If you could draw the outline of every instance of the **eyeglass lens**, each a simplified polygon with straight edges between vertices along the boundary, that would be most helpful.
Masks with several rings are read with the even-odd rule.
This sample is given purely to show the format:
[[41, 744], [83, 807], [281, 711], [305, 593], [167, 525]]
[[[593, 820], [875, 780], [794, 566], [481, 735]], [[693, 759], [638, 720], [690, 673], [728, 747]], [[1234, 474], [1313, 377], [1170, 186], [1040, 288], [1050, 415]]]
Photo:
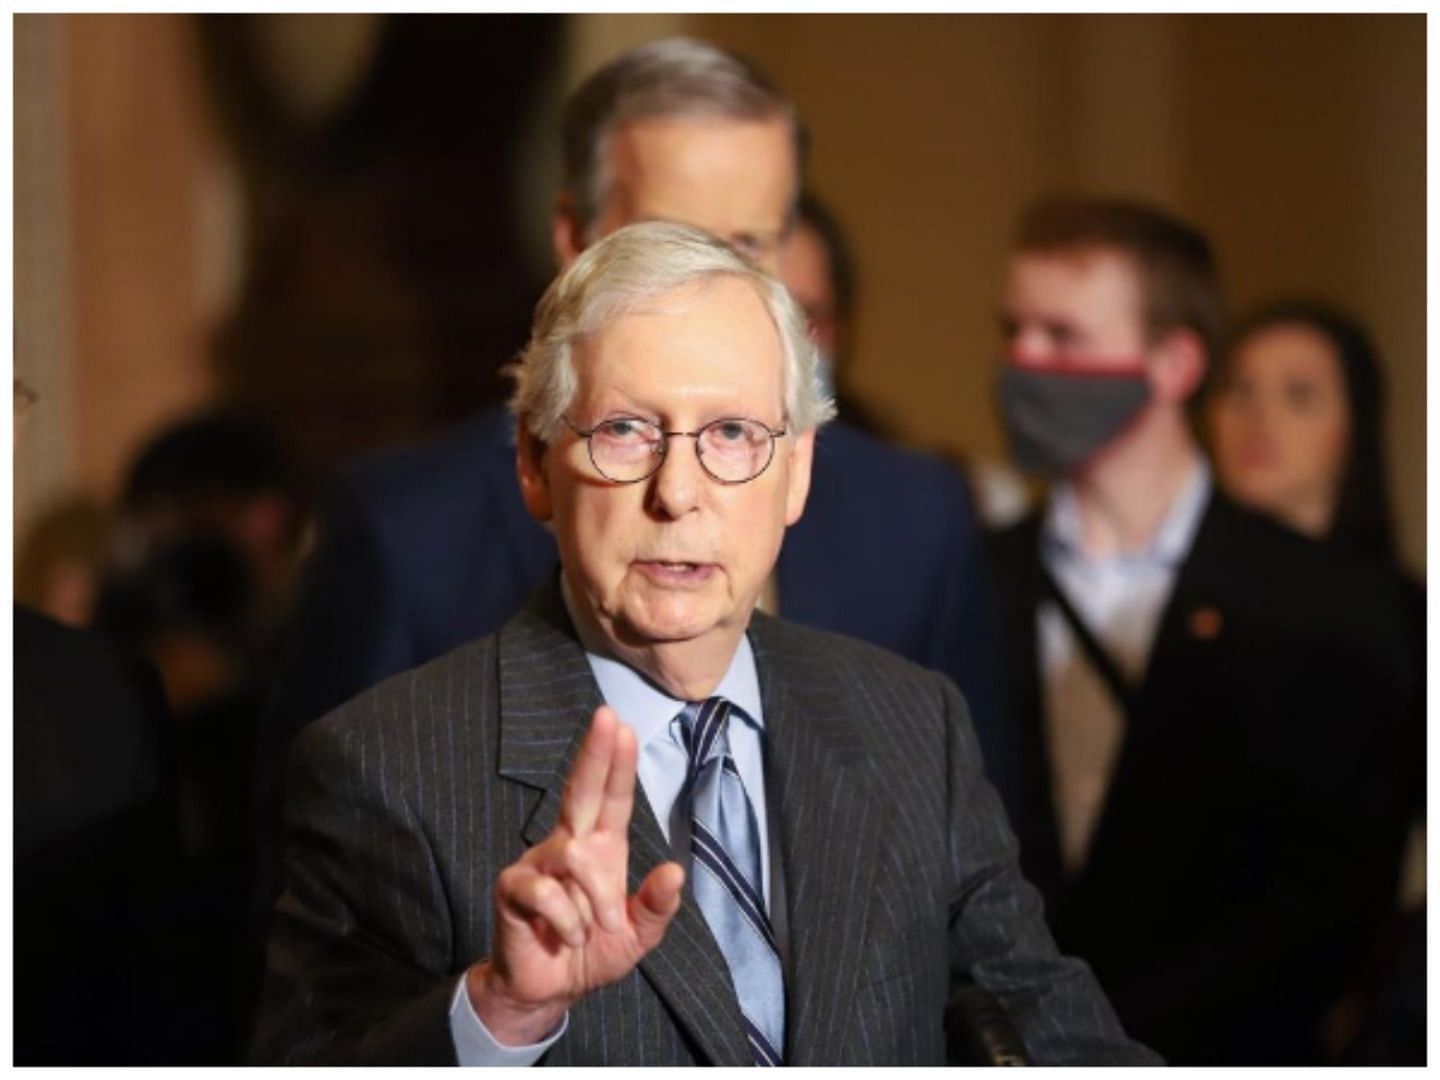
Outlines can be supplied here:
[[746, 419], [722, 419], [713, 421], [694, 433], [667, 433], [651, 422], [630, 418], [621, 418], [603, 422], [595, 427], [589, 436], [590, 454], [596, 469], [612, 480], [630, 482], [645, 478], [657, 470], [666, 452], [666, 445], [670, 437], [694, 437], [701, 464], [712, 477], [723, 482], [736, 483], [752, 479], [765, 470], [773, 454], [774, 437], [766, 426], [758, 421]]

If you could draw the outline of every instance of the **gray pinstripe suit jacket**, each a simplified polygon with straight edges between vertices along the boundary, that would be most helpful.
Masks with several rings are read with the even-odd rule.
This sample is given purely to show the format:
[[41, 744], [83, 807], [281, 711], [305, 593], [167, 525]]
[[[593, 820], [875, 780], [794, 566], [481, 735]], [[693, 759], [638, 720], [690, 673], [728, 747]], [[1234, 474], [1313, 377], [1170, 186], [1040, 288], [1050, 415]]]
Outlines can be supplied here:
[[[767, 725], [767, 798], [777, 803], [788, 915], [786, 1060], [793, 1064], [941, 1064], [944, 1059], [943, 1015], [952, 973], [966, 973], [1003, 1000], [1036, 1062], [1152, 1062], [1148, 1051], [1127, 1040], [1086, 966], [1056, 953], [1035, 893], [1018, 873], [1015, 844], [998, 800], [983, 774], [963, 700], [948, 680], [871, 646], [756, 614], [751, 630]], [[459, 973], [490, 950], [492, 888], [500, 871], [553, 828], [570, 763], [600, 694], [553, 585], [500, 631], [368, 691], [305, 731], [292, 761], [284, 893], [276, 908], [255, 1056], [273, 1062], [454, 1063], [446, 1008]], [[629, 976], [587, 997], [571, 1009], [569, 1031], [543, 1059], [550, 1064], [749, 1064], [751, 1060], [726, 966], [687, 888], [684, 904], [662, 943]], [[630, 887], [671, 854], [646, 801], [638, 798], [631, 830]]]

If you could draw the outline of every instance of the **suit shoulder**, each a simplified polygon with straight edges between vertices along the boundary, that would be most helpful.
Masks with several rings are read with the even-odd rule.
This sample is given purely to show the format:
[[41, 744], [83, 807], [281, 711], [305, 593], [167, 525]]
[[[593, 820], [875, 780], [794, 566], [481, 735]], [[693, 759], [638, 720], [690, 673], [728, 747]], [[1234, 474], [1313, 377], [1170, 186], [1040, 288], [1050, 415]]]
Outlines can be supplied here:
[[823, 428], [817, 437], [816, 454], [817, 463], [837, 465], [845, 469], [847, 479], [863, 478], [889, 482], [902, 481], [917, 482], [927, 487], [957, 487], [964, 490], [964, 478], [956, 468], [936, 454], [888, 443], [841, 421], [835, 421]]
[[457, 493], [477, 491], [491, 476], [513, 481], [514, 460], [512, 424], [507, 410], [497, 407], [486, 410], [474, 419], [436, 437], [420, 442], [376, 451], [357, 457], [341, 468], [338, 480], [354, 498], [389, 510], [417, 503], [443, 503], [452, 500]]
[[1213, 593], [1227, 608], [1275, 640], [1289, 641], [1318, 659], [1314, 662], [1356, 671], [1356, 663], [1390, 682], [1402, 682], [1415, 661], [1402, 579], [1393, 570], [1333, 545], [1303, 536], [1263, 516], [1218, 497], [1192, 550], [1192, 563], [1182, 572], [1190, 588]]
[[1217, 496], [1205, 540], [1196, 540], [1215, 547], [1215, 557], [1244, 575], [1259, 589], [1288, 591], [1299, 603], [1333, 606], [1366, 605], [1365, 597], [1388, 603], [1401, 597], [1404, 581], [1391, 569], [1332, 544], [1307, 537], [1263, 515]]

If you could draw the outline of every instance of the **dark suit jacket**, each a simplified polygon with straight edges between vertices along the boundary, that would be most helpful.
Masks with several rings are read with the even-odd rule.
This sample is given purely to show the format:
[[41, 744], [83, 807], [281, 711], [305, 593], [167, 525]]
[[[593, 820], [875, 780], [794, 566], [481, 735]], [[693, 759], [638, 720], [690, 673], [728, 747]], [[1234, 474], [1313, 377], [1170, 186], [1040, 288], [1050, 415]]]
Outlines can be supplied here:
[[1405, 817], [1397, 751], [1411, 669], [1393, 581], [1215, 496], [1207, 509], [1162, 619], [1086, 865], [1073, 879], [1062, 873], [1052, 801], [1037, 652], [1036, 612], [1041, 598], [1038, 515], [1002, 534], [996, 547], [1011, 673], [1009, 691], [1022, 750], [1022, 807], [1017, 823], [1026, 875], [1042, 890], [1059, 945], [1092, 965], [1129, 1031], [1178, 1064], [1300, 1064], [1317, 1058], [1320, 1015], [1344, 982], [1376, 919], [1393, 897]]
[[[512, 422], [505, 410], [495, 409], [434, 443], [376, 454], [345, 471], [334, 486], [302, 591], [290, 652], [261, 741], [262, 794], [272, 794], [285, 749], [299, 728], [377, 682], [494, 631], [519, 609], [557, 564], [555, 541], [524, 509], [515, 475]], [[778, 566], [781, 612], [787, 618], [870, 641], [950, 676], [964, 691], [977, 727], [989, 774], [1007, 799], [1013, 791], [1013, 748], [999, 723], [993, 641], [994, 614], [982, 561], [981, 537], [966, 486], [960, 474], [939, 459], [891, 448], [839, 422], [822, 429], [817, 445], [810, 497], [803, 519], [788, 531]]]
[[[790, 1063], [915, 1064], [944, 1062], [943, 1012], [953, 974], [965, 971], [1004, 1001], [1037, 1061], [1149, 1061], [1148, 1052], [1127, 1041], [1085, 967], [1056, 954], [1033, 891], [1021, 878], [1004, 812], [981, 770], [964, 703], [948, 680], [865, 644], [757, 615], [751, 629], [766, 717], [767, 796], [777, 804], [788, 919], [786, 1060]], [[295, 753], [285, 891], [277, 906], [256, 1056], [265, 1061], [454, 1062], [446, 1008], [461, 972], [490, 951], [492, 889], [500, 871], [554, 827], [566, 774], [600, 694], [552, 585], [500, 632], [381, 685], [303, 732]], [[723, 959], [687, 888], [683, 906], [660, 946], [630, 975], [582, 1000], [571, 1010], [569, 1030], [544, 1059], [550, 1064], [751, 1064], [741, 1018]], [[670, 853], [646, 800], [638, 798], [631, 827], [630, 888]]]

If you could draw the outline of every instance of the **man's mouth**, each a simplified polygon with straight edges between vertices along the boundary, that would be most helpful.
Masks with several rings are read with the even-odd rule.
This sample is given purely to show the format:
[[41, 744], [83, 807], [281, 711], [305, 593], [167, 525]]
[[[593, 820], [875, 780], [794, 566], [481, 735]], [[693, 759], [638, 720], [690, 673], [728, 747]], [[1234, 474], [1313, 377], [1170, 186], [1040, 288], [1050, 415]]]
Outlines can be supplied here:
[[655, 582], [669, 584], [689, 584], [703, 582], [716, 570], [715, 564], [677, 560], [643, 560], [636, 560], [635, 565], [639, 571]]

